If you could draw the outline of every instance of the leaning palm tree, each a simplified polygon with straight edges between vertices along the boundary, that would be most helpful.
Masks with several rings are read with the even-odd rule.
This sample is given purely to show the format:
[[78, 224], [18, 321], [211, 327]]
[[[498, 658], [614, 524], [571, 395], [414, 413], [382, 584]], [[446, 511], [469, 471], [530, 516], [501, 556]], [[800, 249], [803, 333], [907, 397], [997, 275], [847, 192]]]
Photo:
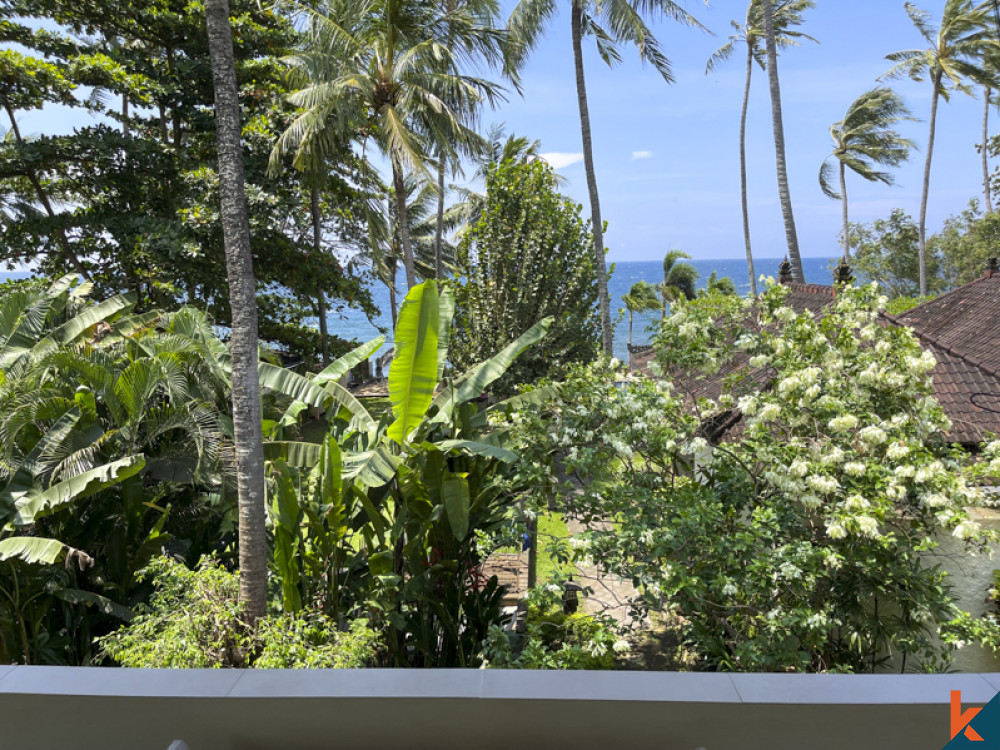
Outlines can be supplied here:
[[209, 49], [215, 94], [215, 119], [217, 135], [222, 226], [232, 313], [231, 324], [231, 365], [234, 442], [236, 458], [239, 527], [240, 601], [244, 608], [244, 614], [251, 623], [265, 616], [267, 597], [267, 556], [265, 506], [265, 484], [258, 361], [257, 307], [242, 158], [240, 110], [228, 5], [228, 0], [205, 0]]
[[[982, 132], [982, 142], [980, 150], [983, 174], [984, 204], [987, 215], [993, 212], [991, 178], [989, 164], [990, 149], [989, 144], [989, 118], [991, 108], [996, 107], [1000, 108], [1000, 101], [993, 98], [993, 87], [996, 81], [1000, 79], [1000, 50], [993, 49], [984, 57], [984, 68], [989, 78], [983, 83], [984, 95], [984, 108]], [[1000, 16], [1000, 3], [998, 3], [998, 16]]]
[[[706, 66], [706, 75], [715, 70], [720, 63], [730, 58], [738, 44], [745, 44], [747, 49], [745, 86], [741, 113], [739, 138], [743, 227], [751, 292], [754, 297], [757, 293], [756, 278], [753, 260], [749, 222], [746, 154], [746, 126], [753, 68], [755, 62], [762, 70], [766, 70], [766, 55], [761, 46], [764, 36], [761, 0], [751, 0], [747, 10], [745, 25], [731, 20], [731, 25], [735, 32], [726, 44], [713, 53]], [[777, 47], [782, 48], [797, 45], [799, 37], [816, 41], [813, 37], [791, 28], [802, 23], [802, 13], [815, 5], [814, 0], [784, 0], [774, 7], [774, 23]]]
[[990, 78], [982, 62], [990, 50], [997, 48], [996, 34], [989, 29], [990, 18], [985, 4], [977, 6], [970, 0], [946, 0], [940, 26], [936, 29], [931, 25], [930, 14], [907, 2], [904, 7], [912, 22], [930, 46], [926, 48], [906, 50], [890, 54], [887, 58], [896, 63], [882, 78], [894, 78], [907, 76], [916, 81], [930, 80], [932, 84], [931, 107], [919, 222], [919, 295], [926, 296], [928, 287], [926, 253], [926, 218], [939, 98], [949, 101], [952, 90], [972, 93], [965, 81], [973, 80], [982, 84]]
[[[845, 173], [848, 168], [866, 180], [892, 185], [895, 177], [889, 172], [879, 171], [878, 167], [895, 167], [906, 161], [914, 144], [894, 130], [894, 126], [903, 121], [914, 119], [901, 97], [888, 87], [876, 87], [864, 93], [850, 105], [844, 119], [832, 125], [830, 131], [834, 144], [834, 151], [822, 164], [819, 176], [821, 190], [830, 198], [842, 201], [844, 259], [850, 258], [848, 198]], [[832, 184], [834, 166], [832, 159], [839, 163], [839, 194]]]
[[692, 259], [689, 255], [682, 251], [674, 249], [669, 251], [666, 255], [663, 262], [663, 281], [659, 288], [663, 303], [663, 318], [665, 316], [668, 303], [683, 298], [690, 300], [696, 298], [696, 286], [699, 275], [698, 271], [691, 264], [683, 262], [682, 259]]
[[627, 294], [623, 295], [622, 299], [629, 316], [628, 347], [632, 345], [633, 319], [634, 314], [663, 309], [664, 305], [657, 293], [656, 287], [646, 281], [642, 280], [632, 286]]
[[[613, 66], [621, 61], [621, 55], [616, 45], [626, 43], [636, 45], [641, 61], [650, 63], [668, 84], [673, 81], [670, 63], [643, 18], [645, 14], [655, 19], [666, 18], [704, 29], [696, 19], [671, 0], [570, 0], [570, 17], [584, 161], [591, 211], [593, 241], [598, 280], [598, 297], [602, 327], [602, 345], [607, 356], [613, 355], [613, 337], [601, 211], [593, 159], [592, 137], [583, 63], [582, 39], [585, 35], [594, 37], [598, 52], [606, 64]], [[558, 0], [519, 0], [509, 19], [512, 66], [518, 69], [543, 35], [545, 25], [555, 14], [559, 4]]]
[[795, 280], [801, 282], [805, 281], [788, 183], [780, 88], [777, 63], [777, 28], [775, 24], [775, 5], [769, 0], [765, 0], [761, 4], [770, 94], [772, 106], [772, 121], [779, 195], [785, 228], [789, 259], [792, 265], [792, 273]]

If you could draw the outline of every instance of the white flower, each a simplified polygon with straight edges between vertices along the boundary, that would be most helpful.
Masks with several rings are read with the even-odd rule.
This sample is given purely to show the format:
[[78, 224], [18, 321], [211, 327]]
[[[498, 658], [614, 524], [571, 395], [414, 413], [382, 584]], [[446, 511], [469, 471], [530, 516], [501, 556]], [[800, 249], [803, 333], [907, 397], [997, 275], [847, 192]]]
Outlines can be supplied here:
[[736, 596], [738, 592], [738, 588], [731, 580], [724, 585], [722, 589], [722, 593], [724, 596], [731, 597]]
[[750, 366], [756, 368], [761, 368], [767, 366], [770, 362], [770, 358], [766, 355], [757, 355], [749, 359]]
[[808, 464], [801, 459], [796, 459], [788, 468], [788, 473], [792, 476], [798, 478], [804, 477], [808, 472]]
[[878, 445], [884, 443], [887, 439], [886, 433], [880, 428], [871, 424], [859, 431], [858, 436], [862, 443], [869, 445]]
[[748, 416], [752, 416], [756, 413], [758, 404], [756, 397], [749, 395], [739, 397], [737, 404], [738, 409], [744, 414]]
[[832, 539], [842, 539], [846, 537], [846, 531], [840, 523], [831, 523], [826, 526], [827, 535]]
[[806, 481], [809, 487], [815, 491], [823, 493], [831, 493], [836, 491], [840, 486], [836, 479], [830, 477], [818, 475], [810, 475]]
[[628, 641], [623, 639], [617, 639], [612, 646], [612, 649], [617, 653], [621, 654], [629, 651], [631, 647]]
[[935, 508], [948, 505], [948, 498], [939, 493], [932, 493], [922, 496], [921, 501], [924, 506], [931, 508]]
[[894, 475], [899, 478], [913, 478], [916, 472], [915, 466], [907, 465], [903, 465], [895, 468], [894, 471]]
[[795, 311], [791, 308], [783, 306], [774, 311], [774, 317], [779, 320], [788, 323], [795, 319], [796, 315]]
[[953, 536], [960, 540], [967, 540], [976, 536], [979, 532], [980, 528], [978, 524], [970, 520], [965, 520], [958, 524], [953, 532]]
[[845, 504], [845, 507], [850, 510], [861, 510], [870, 506], [869, 502], [865, 498], [857, 494], [849, 496]]
[[887, 458], [894, 460], [898, 460], [903, 458], [910, 453], [909, 447], [900, 442], [891, 444], [886, 453]]
[[821, 505], [821, 499], [815, 495], [811, 494], [806, 494], [799, 498], [800, 502], [808, 509], [815, 509]]
[[875, 518], [868, 516], [860, 516], [857, 520], [861, 533], [866, 536], [871, 537], [875, 537], [878, 532], [878, 524]]
[[802, 572], [797, 566], [790, 562], [786, 561], [781, 564], [778, 570], [779, 576], [787, 580], [796, 580], [801, 578]]
[[844, 415], [839, 417], [834, 418], [829, 421], [828, 425], [831, 430], [839, 432], [850, 430], [857, 426], [858, 422], [857, 416], [849, 415]]
[[856, 477], [864, 475], [866, 471], [866, 466], [861, 462], [854, 461], [844, 464], [843, 469], [846, 474]]
[[781, 410], [779, 405], [772, 403], [768, 403], [759, 411], [759, 416], [762, 421], [771, 421], [777, 418], [780, 414]]

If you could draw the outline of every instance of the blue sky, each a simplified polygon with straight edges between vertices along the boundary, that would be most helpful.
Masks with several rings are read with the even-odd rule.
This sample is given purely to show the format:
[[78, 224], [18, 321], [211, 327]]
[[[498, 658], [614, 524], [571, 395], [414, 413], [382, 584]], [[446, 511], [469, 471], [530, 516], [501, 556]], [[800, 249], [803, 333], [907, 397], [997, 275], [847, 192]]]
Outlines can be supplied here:
[[[717, 36], [671, 23], [653, 27], [674, 66], [676, 83], [668, 85], [630, 50], [621, 66], [610, 71], [589, 44], [585, 60], [598, 180], [611, 260], [654, 260], [673, 246], [701, 259], [743, 257], [739, 183], [738, 124], [746, 64], [739, 51], [715, 73], [705, 76], [705, 62], [730, 34], [729, 20], [746, 18], [744, 0], [718, 0], [709, 7], [691, 0], [681, 4]], [[899, 0], [819, 0], [801, 29], [819, 40], [786, 51], [779, 60], [790, 185], [803, 256], [835, 256], [841, 205], [823, 196], [818, 185], [819, 166], [832, 149], [828, 127], [842, 118], [848, 105], [890, 67], [886, 53], [924, 46]], [[541, 140], [544, 153], [577, 154], [581, 150], [568, 12], [558, 15], [524, 74], [524, 98], [513, 98], [492, 116], [511, 131]], [[981, 162], [974, 145], [981, 140], [982, 100], [956, 93], [939, 111], [928, 219], [929, 232], [938, 230], [945, 218], [964, 209], [970, 198], [981, 196]], [[785, 253], [785, 239], [777, 193], [769, 98], [765, 73], [756, 69], [748, 119], [748, 162], [752, 237], [756, 256], [775, 257]], [[907, 80], [892, 82], [921, 121], [900, 128], [921, 147], [897, 173], [894, 187], [847, 178], [852, 221], [870, 221], [900, 207], [918, 216], [931, 84]], [[588, 207], [583, 163], [579, 162], [560, 168], [569, 181], [565, 191]], [[917, 4], [939, 17], [944, 0], [917, 0]]]
[[[676, 82], [668, 86], [653, 69], [641, 66], [633, 50], [624, 49], [624, 64], [608, 70], [587, 39], [585, 64], [592, 121], [597, 175], [611, 261], [659, 260], [669, 248], [681, 248], [697, 259], [744, 257], [739, 197], [738, 124], [745, 68], [739, 51], [715, 73], [705, 76], [705, 61], [730, 35], [730, 20], [745, 18], [745, 0], [719, 0], [710, 7], [694, 0], [680, 2], [716, 35], [671, 23], [653, 26], [674, 67]], [[850, 101], [872, 86], [888, 67], [887, 52], [923, 46], [922, 39], [905, 14], [902, 0], [819, 0], [801, 29], [819, 40], [786, 51], [779, 60], [791, 192], [803, 256], [836, 256], [841, 205], [820, 193], [817, 177], [820, 165], [832, 149], [828, 126], [841, 119]], [[558, 14], [523, 74], [523, 98], [512, 94], [508, 102], [483, 118], [488, 122], [505, 122], [508, 131], [540, 140], [567, 179], [566, 192], [589, 209], [582, 161], [565, 164], [581, 151], [568, 12]], [[981, 139], [982, 101], [958, 93], [940, 107], [928, 221], [931, 232], [981, 194], [981, 165], [974, 145]], [[765, 73], [755, 68], [748, 124], [748, 161], [752, 239], [756, 257], [776, 257], [785, 253], [784, 231], [777, 196], [769, 100]], [[917, 216], [930, 102], [930, 83], [893, 82], [921, 122], [904, 124], [901, 130], [921, 147], [896, 174], [897, 186], [889, 187], [848, 178], [852, 221], [867, 221], [886, 216], [897, 206]], [[85, 113], [51, 109], [22, 116], [22, 125], [30, 132], [61, 132], [88, 121]], [[939, 17], [944, 0], [918, 0], [918, 4]], [[511, 0], [504, 0], [505, 12], [513, 7]]]

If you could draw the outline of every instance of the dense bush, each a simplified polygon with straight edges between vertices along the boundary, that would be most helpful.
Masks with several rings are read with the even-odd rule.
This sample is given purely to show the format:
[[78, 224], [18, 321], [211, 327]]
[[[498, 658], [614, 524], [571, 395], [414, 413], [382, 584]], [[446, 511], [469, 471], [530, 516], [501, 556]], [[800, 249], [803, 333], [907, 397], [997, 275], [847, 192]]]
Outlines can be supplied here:
[[488, 167], [486, 178], [486, 202], [478, 221], [464, 233], [458, 252], [459, 284], [456, 293], [456, 328], [450, 352], [451, 361], [460, 369], [468, 368], [512, 341], [543, 318], [551, 316], [555, 319], [544, 341], [523, 355], [493, 387], [498, 393], [513, 394], [515, 384], [528, 383], [561, 371], [570, 363], [592, 361], [600, 351], [600, 325], [597, 308], [596, 273], [589, 227], [580, 217], [580, 207], [557, 193], [554, 173], [542, 160], [530, 161], [508, 161]]
[[[983, 498], [971, 481], [977, 472], [1000, 474], [999, 444], [991, 445], [975, 468], [968, 455], [947, 445], [941, 436], [950, 424], [931, 394], [932, 356], [924, 352], [908, 329], [878, 325], [877, 308], [886, 301], [871, 287], [845, 290], [822, 316], [799, 315], [784, 304], [786, 288], [770, 287], [757, 303], [719, 295], [676, 305], [658, 340], [658, 356], [666, 372], [693, 377], [717, 372], [740, 350], [755, 373], [750, 384], [733, 377], [718, 400], [693, 399], [662, 381], [622, 381], [623, 373], [603, 365], [579, 369], [547, 407], [520, 410], [510, 416], [525, 474], [536, 487], [551, 488], [564, 509], [583, 518], [605, 520], [574, 539], [579, 557], [591, 558], [606, 572], [635, 582], [645, 608], [675, 608], [706, 668], [735, 670], [872, 671], [897, 654], [906, 666], [938, 666], [948, 655], [958, 611], [952, 602], [946, 574], [926, 561], [939, 534], [952, 534], [974, 549], [988, 538], [963, 510]], [[704, 428], [742, 414], [740, 429], [716, 447], [706, 441]]]
[[127, 626], [100, 639], [99, 643], [110, 658], [125, 667], [186, 668], [254, 667], [259, 668], [354, 668], [368, 666], [374, 661], [379, 639], [363, 619], [355, 620], [348, 631], [339, 630], [336, 622], [319, 612], [306, 610], [295, 614], [275, 612], [259, 622], [254, 630], [248, 629], [241, 618], [238, 597], [238, 575], [222, 568], [217, 562], [206, 560], [194, 571], [179, 562], [163, 557], [154, 559], [142, 575], [153, 583], [154, 591], [148, 602], [139, 606], [134, 620]]

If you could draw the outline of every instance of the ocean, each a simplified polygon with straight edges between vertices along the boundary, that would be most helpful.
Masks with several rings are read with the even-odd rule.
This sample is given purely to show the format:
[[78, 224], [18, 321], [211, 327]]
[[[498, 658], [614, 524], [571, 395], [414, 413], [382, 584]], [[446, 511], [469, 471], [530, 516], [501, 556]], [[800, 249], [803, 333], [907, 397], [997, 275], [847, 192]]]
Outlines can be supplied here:
[[[662, 263], [658, 261], [617, 262], [609, 282], [613, 320], [617, 319], [614, 346], [616, 357], [627, 360], [628, 315], [618, 315], [618, 310], [624, 308], [622, 298], [635, 282], [642, 280], [655, 284], [662, 282]], [[349, 309], [331, 312], [328, 317], [329, 332], [349, 340], [367, 341], [380, 334], [375, 325], [382, 326], [387, 332], [385, 349], [391, 347], [391, 321], [388, 304], [388, 291], [383, 284], [375, 284], [372, 289], [373, 300], [383, 313], [372, 322], [360, 311]], [[688, 260], [700, 274], [698, 287], [702, 289], [713, 270], [720, 277], [731, 277], [741, 295], [750, 292], [746, 260], [729, 259], [725, 260]], [[805, 276], [811, 283], [832, 283], [831, 258], [803, 258]], [[660, 318], [658, 312], [636, 315], [633, 327], [633, 344], [644, 344], [650, 342], [652, 327]], [[756, 275], [776, 276], [781, 259], [755, 259]], [[28, 276], [27, 272], [0, 272], [0, 281], [10, 278], [22, 278]], [[401, 273], [396, 286], [405, 291], [405, 281]]]

